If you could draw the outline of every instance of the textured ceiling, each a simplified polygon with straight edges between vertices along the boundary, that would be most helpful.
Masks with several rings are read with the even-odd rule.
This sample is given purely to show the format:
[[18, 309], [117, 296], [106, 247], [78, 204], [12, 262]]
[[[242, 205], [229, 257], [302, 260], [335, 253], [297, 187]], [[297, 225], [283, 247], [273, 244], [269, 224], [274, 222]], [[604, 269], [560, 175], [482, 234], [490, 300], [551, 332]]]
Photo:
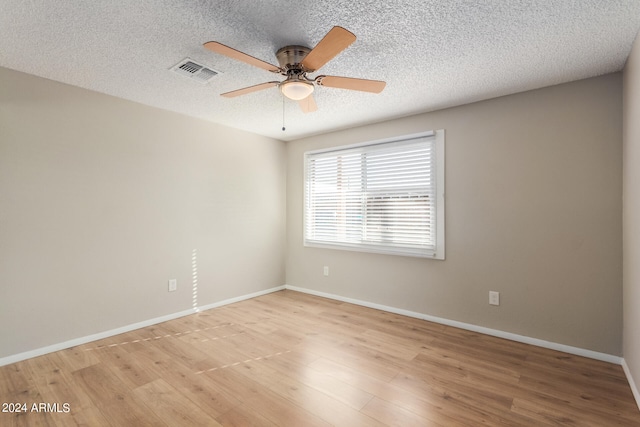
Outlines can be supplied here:
[[[424, 112], [621, 70], [640, 26], [640, 0], [387, 0], [312, 0], [236, 0], [232, 1], [114, 0], [99, 2], [88, 0], [2, 0], [0, 7], [0, 66], [20, 71], [283, 140]], [[317, 113], [302, 114], [296, 102], [285, 101], [276, 88], [230, 99], [219, 97], [221, 93], [275, 79], [271, 73], [216, 54], [201, 47], [205, 41], [218, 41], [276, 65], [275, 50], [290, 43], [312, 47], [336, 24], [356, 34], [358, 40], [312, 76], [323, 74], [386, 80], [387, 86], [381, 95], [323, 87], [316, 88]], [[186, 56], [222, 73], [205, 85], [168, 71]], [[281, 130], [284, 112], [286, 131]]]

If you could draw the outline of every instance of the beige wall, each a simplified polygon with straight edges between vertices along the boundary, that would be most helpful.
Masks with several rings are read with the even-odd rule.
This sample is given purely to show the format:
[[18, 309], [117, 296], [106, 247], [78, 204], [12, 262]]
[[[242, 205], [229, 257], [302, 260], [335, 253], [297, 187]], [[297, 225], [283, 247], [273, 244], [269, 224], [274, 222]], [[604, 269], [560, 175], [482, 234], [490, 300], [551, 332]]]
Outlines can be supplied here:
[[[622, 355], [622, 302], [621, 147], [621, 77], [619, 73], [411, 117], [294, 141], [287, 144], [287, 226], [288, 232], [287, 283], [291, 285], [398, 308], [613, 355]], [[303, 178], [303, 153], [308, 150], [366, 141], [440, 128], [446, 129], [446, 261], [310, 248], [302, 246]], [[501, 306], [488, 305], [488, 290], [501, 292]], [[323, 277], [324, 266], [330, 266], [330, 276]]]
[[[624, 358], [630, 373], [636, 385], [640, 385], [640, 37], [637, 37], [632, 52], [627, 62], [624, 72], [623, 152], [624, 156], [623, 167], [623, 222], [624, 228], [623, 251], [624, 266], [623, 270], [624, 318]], [[636, 399], [640, 399], [640, 395], [636, 395]]]
[[[192, 253], [197, 250], [197, 303], [203, 305], [256, 292], [284, 284], [286, 156], [285, 143], [0, 68], [0, 358], [192, 308]], [[167, 292], [167, 280], [178, 279], [178, 292]]]
[[[192, 306], [192, 252], [197, 249], [199, 306], [286, 284], [297, 286], [620, 356], [622, 327], [621, 76], [616, 74], [286, 143], [281, 142], [0, 68], [0, 358], [188, 309]], [[441, 128], [447, 130], [447, 260], [439, 261], [302, 247], [302, 153], [307, 150]], [[625, 358], [640, 370], [640, 343], [633, 341], [629, 325], [638, 324], [626, 299]], [[624, 85], [637, 87], [637, 68], [629, 61]], [[488, 306], [488, 290], [501, 291], [501, 307]], [[178, 278], [179, 291], [169, 294], [166, 289], [168, 278]], [[625, 293], [633, 292], [631, 272], [627, 262]], [[322, 266], [330, 266], [330, 277], [323, 277]], [[640, 193], [627, 184], [627, 195]], [[288, 245], [285, 280], [285, 235]]]

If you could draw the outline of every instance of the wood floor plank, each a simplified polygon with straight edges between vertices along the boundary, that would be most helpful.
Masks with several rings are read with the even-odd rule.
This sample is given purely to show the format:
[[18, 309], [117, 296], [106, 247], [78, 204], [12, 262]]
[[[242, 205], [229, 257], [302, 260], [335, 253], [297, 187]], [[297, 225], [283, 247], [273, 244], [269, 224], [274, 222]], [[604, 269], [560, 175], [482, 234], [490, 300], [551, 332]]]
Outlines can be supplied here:
[[103, 399], [96, 403], [96, 407], [108, 422], [107, 426], [115, 427], [126, 426], [138, 426], [147, 427], [170, 426], [159, 417], [145, 406], [144, 402], [130, 392], [113, 399]]
[[99, 363], [100, 361], [93, 351], [87, 349], [95, 348], [95, 345], [91, 343], [80, 346], [78, 346], [63, 350], [58, 352], [60, 360], [64, 363], [66, 370], [73, 372], [74, 371], [80, 369]]
[[408, 410], [404, 409], [382, 399], [375, 397], [363, 408], [362, 412], [383, 423], [388, 426], [407, 427], [446, 426], [441, 424], [426, 419]]
[[153, 365], [157, 371], [157, 377], [163, 379], [174, 386], [181, 394], [188, 398], [209, 415], [215, 418], [231, 410], [241, 403], [240, 396], [235, 396], [229, 391], [215, 382], [211, 381], [204, 375], [194, 372], [194, 367], [188, 367], [178, 363], [174, 363], [169, 359], [162, 359], [161, 355], [150, 351], [141, 351], [136, 354], [140, 359], [146, 361], [149, 365]]
[[218, 369], [218, 370], [206, 373], [205, 375], [230, 390], [237, 396], [242, 396], [243, 404], [252, 411], [266, 418], [271, 422], [279, 426], [288, 427], [308, 426], [313, 427], [327, 427], [331, 425], [314, 414], [309, 412], [283, 397], [270, 388], [232, 369]]
[[[31, 376], [34, 380], [34, 384], [41, 396], [41, 402], [50, 404], [56, 408], [53, 417], [57, 426], [73, 426], [79, 424], [82, 417], [100, 420], [102, 415], [93, 407], [92, 402], [87, 396], [75, 389], [71, 373], [63, 369], [64, 364], [58, 354], [53, 354], [46, 357], [37, 357], [26, 361]], [[71, 406], [73, 401], [73, 409]]]
[[331, 424], [330, 425], [372, 427], [385, 426], [372, 418], [318, 390], [296, 379], [283, 375], [269, 366], [263, 361], [241, 365], [234, 369], [266, 387], [268, 387], [280, 396]]
[[[107, 426], [111, 425], [109, 421], [96, 406], [90, 406], [79, 409], [72, 408], [71, 411], [73, 422], [73, 424], [69, 423], [69, 426]], [[57, 425], [61, 425], [60, 424], [56, 418]]]
[[0, 394], [3, 398], [3, 402], [24, 402], [39, 398], [40, 394], [35, 385], [35, 380], [29, 373], [28, 361], [22, 361], [0, 368]]
[[13, 409], [9, 407], [7, 412], [0, 412], [0, 425], [5, 426], [56, 426], [55, 422], [52, 417], [53, 414], [31, 411], [32, 405], [35, 403], [45, 402], [37, 386], [37, 380], [32, 375], [29, 368], [29, 361], [22, 361], [0, 368], [0, 403], [14, 404]]
[[472, 425], [474, 421], [459, 416], [460, 409], [451, 401], [451, 397], [441, 390], [436, 389], [430, 390], [423, 387], [403, 387], [402, 384], [398, 385], [396, 381], [386, 382], [369, 376], [351, 368], [326, 359], [320, 359], [310, 364], [310, 368], [332, 375], [379, 398], [419, 415], [427, 420], [432, 424], [450, 426], [467, 426]]
[[27, 413], [3, 414], [0, 418], [1, 425], [4, 427], [21, 427], [25, 426], [30, 427], [35, 426], [50, 427], [58, 427], [51, 413], [45, 413], [29, 412]]
[[514, 343], [511, 346], [509, 341], [495, 337], [491, 337], [470, 331], [465, 331], [457, 328], [447, 327], [443, 332], [438, 334], [438, 339], [433, 343], [443, 350], [449, 350], [457, 354], [463, 354], [473, 359], [486, 360], [498, 360], [506, 367], [512, 367], [518, 369], [523, 365], [527, 357], [527, 347], [523, 347], [522, 343]]
[[280, 378], [287, 376], [332, 397], [337, 400], [348, 405], [354, 409], [359, 410], [372, 399], [373, 395], [349, 384], [332, 375], [312, 368], [309, 364], [312, 360], [308, 358], [308, 354], [296, 350], [271, 357], [262, 359], [261, 363], [265, 365], [270, 369], [277, 372], [273, 375]]
[[121, 400], [128, 393], [130, 389], [124, 386], [118, 378], [114, 374], [111, 367], [102, 363], [97, 365], [93, 365], [73, 372], [72, 374], [75, 383], [82, 389], [81, 391], [86, 395], [96, 404], [104, 399], [111, 400]]
[[142, 361], [133, 353], [128, 352], [123, 346], [118, 346], [103, 352], [100, 356], [101, 362], [107, 364], [112, 368], [111, 372], [115, 375], [129, 388], [135, 388], [153, 381], [157, 377], [153, 368]]
[[[511, 411], [512, 403], [512, 398], [502, 393], [489, 392], [480, 387], [470, 387], [457, 380], [448, 382], [437, 377], [415, 376], [403, 373], [398, 375], [391, 384], [413, 395], [418, 396], [437, 409], [438, 413], [462, 425], [514, 425], [519, 426], [536, 425], [537, 423]], [[399, 406], [406, 407], [406, 402], [396, 402]], [[419, 407], [411, 406], [413, 410], [419, 413]], [[433, 409], [428, 412], [433, 413]]]
[[326, 311], [330, 310], [345, 320], [349, 319], [352, 321], [361, 322], [365, 325], [375, 324], [377, 330], [389, 333], [389, 334], [408, 338], [420, 342], [425, 340], [430, 341], [440, 333], [446, 330], [447, 326], [430, 322], [426, 322], [422, 320], [379, 310], [364, 308], [361, 306], [345, 303], [341, 303], [341, 305], [332, 307]]
[[291, 352], [280, 357], [269, 359], [267, 363], [283, 375], [288, 375], [292, 376], [308, 386], [326, 394], [337, 400], [346, 404], [355, 409], [360, 410], [373, 398], [372, 394], [365, 391], [361, 388], [353, 385], [325, 372], [314, 369], [308, 365], [300, 364], [298, 369], [292, 369], [291, 356]]
[[141, 426], [188, 425], [325, 427], [330, 426], [547, 426], [568, 425], [595, 426], [640, 425], [640, 413], [622, 368], [619, 366], [356, 305], [286, 290], [202, 312], [17, 363], [0, 367], [0, 397], [5, 401], [50, 404], [70, 403], [70, 412], [0, 413], [0, 426]]
[[[564, 382], [548, 382], [537, 378], [523, 377], [520, 384], [521, 389], [514, 393], [517, 399], [522, 398], [539, 402], [561, 402], [564, 411], [572, 413], [585, 411], [592, 414], [593, 418], [605, 420], [609, 418], [620, 419], [625, 419], [627, 414], [633, 414], [635, 409], [631, 402], [619, 398], [614, 394], [609, 395], [606, 391], [596, 392], [587, 385]], [[522, 389], [527, 389], [526, 395], [522, 393]], [[555, 406], [551, 404], [545, 406]]]
[[618, 419], [613, 419], [609, 420], [594, 417], [593, 414], [585, 414], [566, 407], [563, 402], [559, 402], [549, 399], [541, 399], [530, 398], [526, 399], [514, 399], [513, 412], [523, 415], [531, 419], [536, 420], [539, 425], [545, 425], [564, 426], [569, 425], [591, 427], [614, 426], [618, 425], [625, 426], [638, 425], [635, 423], [629, 423], [628, 420]]
[[463, 354], [457, 354], [435, 348], [427, 352], [422, 352], [406, 365], [406, 370], [414, 373], [439, 376], [449, 380], [453, 378], [463, 380], [468, 383], [474, 383], [479, 384], [484, 387], [488, 382], [494, 383], [502, 387], [506, 384], [518, 384], [520, 377], [520, 373], [512, 368], [505, 368], [498, 358], [491, 360], [484, 360], [476, 358], [470, 358]]
[[217, 421], [222, 425], [226, 427], [278, 427], [278, 426], [263, 416], [242, 404], [240, 404], [217, 418]]
[[169, 426], [208, 426], [215, 427], [220, 425], [216, 420], [209, 416], [196, 405], [163, 379], [158, 379], [152, 382], [136, 388], [133, 393], [153, 412]]
[[325, 358], [352, 368], [366, 375], [385, 381], [389, 381], [395, 377], [401, 369], [395, 365], [388, 365], [381, 361], [374, 358], [369, 358], [366, 354], [362, 354], [358, 352], [351, 353], [349, 348], [338, 346], [328, 346], [326, 347], [314, 345], [310, 346], [304, 344], [299, 347], [305, 351], [309, 351]]

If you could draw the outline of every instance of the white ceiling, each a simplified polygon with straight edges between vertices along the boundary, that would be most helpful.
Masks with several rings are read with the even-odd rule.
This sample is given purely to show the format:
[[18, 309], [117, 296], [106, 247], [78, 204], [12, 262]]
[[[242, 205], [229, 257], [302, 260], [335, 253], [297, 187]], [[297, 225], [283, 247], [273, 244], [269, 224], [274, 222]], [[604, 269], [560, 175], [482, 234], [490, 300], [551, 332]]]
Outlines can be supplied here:
[[[0, 66], [20, 71], [283, 140], [424, 112], [622, 70], [640, 25], [640, 0], [312, 0], [188, 0], [112, 0], [100, 2], [89, 0], [2, 0], [0, 7]], [[322, 87], [316, 89], [317, 112], [303, 115], [295, 101], [285, 101], [276, 88], [230, 99], [219, 97], [220, 93], [272, 80], [274, 74], [221, 56], [202, 48], [204, 42], [217, 41], [276, 65], [275, 50], [286, 45], [297, 44], [312, 47], [336, 24], [356, 34], [358, 40], [311, 77], [322, 74], [384, 80], [388, 85], [380, 95]], [[168, 71], [186, 56], [223, 73], [204, 85]], [[283, 107], [286, 131], [282, 132]]]

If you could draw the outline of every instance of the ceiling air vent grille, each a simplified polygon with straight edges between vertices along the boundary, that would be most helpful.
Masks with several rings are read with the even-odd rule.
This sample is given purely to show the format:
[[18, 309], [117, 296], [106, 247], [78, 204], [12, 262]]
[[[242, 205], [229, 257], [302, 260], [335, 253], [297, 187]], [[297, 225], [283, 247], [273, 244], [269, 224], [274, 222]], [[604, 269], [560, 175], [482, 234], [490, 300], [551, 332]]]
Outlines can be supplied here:
[[212, 78], [220, 73], [220, 72], [199, 64], [188, 58], [187, 58], [170, 69], [178, 74], [189, 78], [203, 84], [208, 83]]

